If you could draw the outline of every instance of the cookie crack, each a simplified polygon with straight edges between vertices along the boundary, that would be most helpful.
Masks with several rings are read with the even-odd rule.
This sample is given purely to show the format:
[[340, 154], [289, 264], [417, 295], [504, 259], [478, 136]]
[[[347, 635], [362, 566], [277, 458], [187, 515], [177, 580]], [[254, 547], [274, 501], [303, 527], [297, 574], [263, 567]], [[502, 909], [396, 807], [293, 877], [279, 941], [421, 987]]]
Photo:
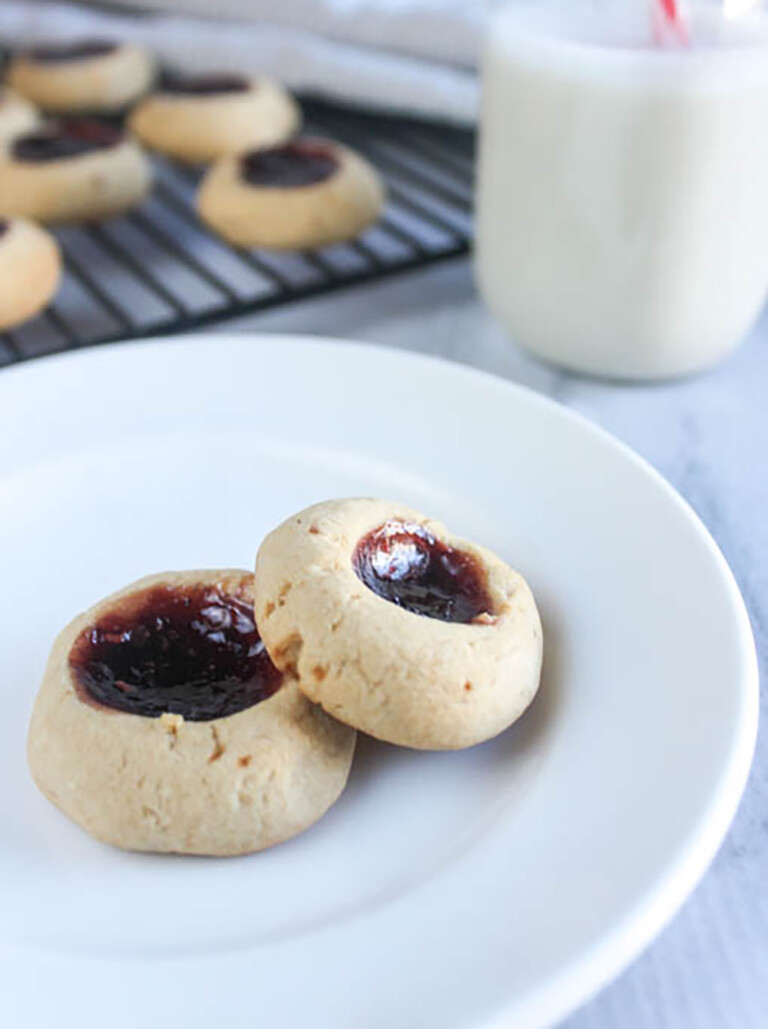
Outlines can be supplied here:
[[226, 751], [226, 748], [222, 742], [215, 725], [211, 725], [210, 728], [213, 745], [213, 749], [209, 757], [208, 762], [209, 764], [218, 761]]
[[303, 638], [299, 633], [294, 633], [275, 648], [274, 661], [283, 673], [294, 678], [298, 678], [298, 666], [304, 644]]
[[158, 828], [162, 830], [167, 829], [167, 823], [166, 821], [158, 810], [150, 805], [144, 804], [141, 809], [142, 818], [146, 821], [150, 821]]

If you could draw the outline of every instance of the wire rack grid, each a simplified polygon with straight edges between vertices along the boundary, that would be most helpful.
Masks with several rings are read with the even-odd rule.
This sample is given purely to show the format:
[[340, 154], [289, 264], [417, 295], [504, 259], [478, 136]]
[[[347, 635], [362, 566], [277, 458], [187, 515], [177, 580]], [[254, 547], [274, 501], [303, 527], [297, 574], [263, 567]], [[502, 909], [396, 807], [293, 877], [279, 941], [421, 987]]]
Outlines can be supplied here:
[[17, 329], [0, 335], [0, 366], [94, 344], [180, 332], [453, 258], [468, 252], [471, 242], [474, 135], [469, 131], [386, 116], [354, 112], [316, 101], [304, 102], [306, 132], [331, 136], [360, 150], [376, 165], [386, 181], [388, 199], [382, 219], [355, 241], [305, 252], [285, 253], [235, 248], [214, 237], [200, 223], [194, 211], [194, 197], [201, 171], [156, 158], [156, 189], [141, 207], [121, 217], [94, 225], [65, 227], [57, 232], [64, 256], [65, 277], [54, 303], [41, 315]]

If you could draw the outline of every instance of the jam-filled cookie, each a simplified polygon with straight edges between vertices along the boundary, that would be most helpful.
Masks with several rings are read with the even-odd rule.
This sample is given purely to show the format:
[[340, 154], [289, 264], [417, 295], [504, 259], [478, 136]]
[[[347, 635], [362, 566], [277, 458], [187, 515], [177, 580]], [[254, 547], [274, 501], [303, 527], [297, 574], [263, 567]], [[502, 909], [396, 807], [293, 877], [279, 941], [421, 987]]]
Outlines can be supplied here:
[[241, 155], [221, 159], [207, 172], [198, 195], [198, 211], [203, 220], [215, 231], [235, 245], [285, 249], [309, 248], [354, 238], [379, 217], [384, 199], [383, 185], [375, 169], [357, 153], [331, 140], [305, 137], [279, 147], [252, 150]]
[[206, 571], [153, 575], [109, 597], [65, 627], [54, 644], [33, 713], [28, 742], [29, 767], [41, 792], [64, 813], [97, 839], [126, 849], [216, 855], [236, 855], [260, 850], [294, 836], [315, 823], [340, 795], [348, 779], [356, 733], [327, 716], [274, 667], [263, 646], [253, 618], [253, 575], [238, 571]]
[[0, 219], [0, 330], [5, 330], [27, 320], [43, 309], [55, 293], [59, 283], [61, 272], [61, 258], [59, 248], [53, 236], [45, 230], [25, 219], [12, 219], [7, 221]]
[[39, 114], [31, 103], [11, 90], [0, 86], [0, 143], [34, 129], [40, 122]]
[[266, 77], [251, 79], [238, 75], [170, 76], [163, 80], [158, 90], [140, 103], [131, 114], [130, 127], [137, 137], [149, 147], [185, 162], [208, 162], [225, 155], [241, 152], [250, 148], [276, 145], [288, 139], [297, 131], [300, 121], [299, 107], [281, 86]]
[[137, 143], [116, 126], [92, 119], [72, 118], [55, 122], [33, 132], [18, 137], [3, 146], [0, 152], [0, 216], [22, 215], [44, 222], [88, 221], [103, 218], [120, 213], [140, 203], [150, 191], [152, 179], [150, 164]]
[[296, 676], [303, 692], [339, 720], [380, 739], [419, 749], [454, 749], [467, 747], [497, 735], [522, 715], [538, 689], [542, 657], [542, 628], [532, 593], [523, 578], [490, 551], [452, 535], [441, 524], [403, 506], [383, 500], [355, 499], [321, 503], [288, 519], [264, 540], [256, 561], [255, 614], [264, 643], [276, 666]]
[[106, 40], [83, 40], [79, 41], [36, 46], [17, 54], [10, 63], [7, 79], [13, 88], [39, 106], [52, 112], [73, 112], [111, 113], [123, 110], [149, 89], [153, 81], [155, 72], [154, 61], [148, 53], [138, 46]]

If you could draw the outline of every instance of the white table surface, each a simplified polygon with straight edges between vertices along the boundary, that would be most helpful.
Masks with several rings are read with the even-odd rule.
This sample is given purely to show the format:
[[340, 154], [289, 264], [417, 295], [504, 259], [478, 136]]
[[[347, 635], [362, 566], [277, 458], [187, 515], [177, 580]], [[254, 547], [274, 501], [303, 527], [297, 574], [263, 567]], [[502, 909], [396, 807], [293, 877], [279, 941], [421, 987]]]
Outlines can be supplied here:
[[[468, 261], [456, 261], [425, 271], [267, 313], [234, 324], [234, 329], [317, 333], [438, 354], [524, 384], [582, 412], [643, 454], [691, 503], [715, 537], [736, 575], [751, 614], [763, 674], [768, 650], [768, 318], [730, 360], [714, 371], [686, 381], [656, 386], [620, 386], [593, 382], [549, 369], [518, 351], [484, 310], [475, 293]], [[657, 942], [617, 981], [562, 1025], [561, 1029], [766, 1029], [768, 1025], [768, 736], [761, 732], [750, 782], [732, 830], [703, 883]]]

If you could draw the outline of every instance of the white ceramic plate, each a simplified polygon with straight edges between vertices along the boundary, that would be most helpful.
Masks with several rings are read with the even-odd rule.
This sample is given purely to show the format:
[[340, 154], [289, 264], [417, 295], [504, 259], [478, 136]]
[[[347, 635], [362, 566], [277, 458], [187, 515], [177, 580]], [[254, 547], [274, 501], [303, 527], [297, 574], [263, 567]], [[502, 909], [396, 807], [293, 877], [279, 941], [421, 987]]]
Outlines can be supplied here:
[[[506, 1025], [521, 1029], [550, 1025], [617, 973], [648, 943], [696, 884], [726, 831], [747, 775], [756, 727], [756, 661], [747, 616], [730, 572], [705, 529], [678, 496], [643, 461], [572, 413], [511, 384], [433, 359], [317, 340], [200, 337], [116, 347], [43, 361], [0, 373], [0, 550], [2, 561], [0, 772], [0, 957], [3, 1021], [30, 1029], [263, 1026], [267, 1029], [460, 1029]], [[294, 510], [320, 498], [359, 494], [393, 497], [425, 510], [497, 550], [526, 575], [540, 602], [545, 629], [545, 677], [538, 701], [517, 727], [490, 744], [459, 754], [421, 754], [362, 741], [348, 790], [319, 826], [287, 845], [245, 859], [215, 860], [130, 855], [96, 844], [37, 795], [25, 767], [24, 740], [31, 705], [53, 635], [73, 614], [138, 576], [168, 568], [250, 566], [263, 533]]]

